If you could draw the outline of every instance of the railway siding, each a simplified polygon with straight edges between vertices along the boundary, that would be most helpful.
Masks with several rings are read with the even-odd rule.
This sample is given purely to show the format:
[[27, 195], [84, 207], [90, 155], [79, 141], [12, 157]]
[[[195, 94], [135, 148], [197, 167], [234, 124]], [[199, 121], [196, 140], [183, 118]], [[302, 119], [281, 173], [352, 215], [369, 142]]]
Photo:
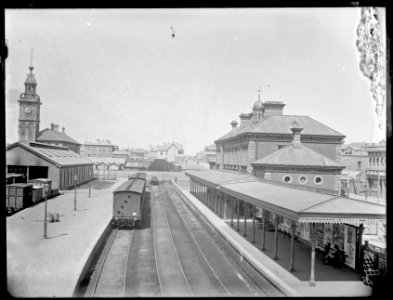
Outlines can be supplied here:
[[94, 295], [96, 297], [124, 297], [125, 281], [125, 268], [129, 253], [133, 235], [133, 231], [127, 230], [119, 230], [114, 238], [113, 243], [106, 258], [100, 274], [99, 275], [98, 281]]
[[203, 296], [224, 295], [229, 295], [210, 267], [203, 256], [195, 241], [191, 235], [179, 214], [164, 188], [164, 192], [160, 194], [164, 205], [166, 214], [173, 238], [175, 246], [177, 249], [178, 255], [185, 274], [192, 290], [194, 294]]
[[220, 279], [221, 282], [229, 294], [237, 296], [254, 296], [263, 294], [268, 295], [260, 290], [256, 291], [244, 278], [228, 258], [224, 251], [219, 248], [217, 244], [207, 232], [200, 222], [196, 218], [177, 193], [171, 189], [170, 195], [172, 200], [183, 219], [183, 220], [193, 236], [199, 248], [204, 255], [208, 263]]
[[134, 231], [134, 236], [129, 255], [127, 264], [125, 297], [157, 297], [162, 296], [162, 294], [156, 266], [155, 250], [153, 236], [153, 230], [151, 226], [150, 209], [150, 199], [146, 197], [144, 202], [144, 206], [142, 215], [141, 228]]
[[179, 259], [165, 215], [165, 211], [160, 202], [155, 199], [159, 198], [157, 189], [152, 187], [152, 193], [156, 194], [152, 199], [152, 212], [153, 210], [152, 219], [154, 236], [157, 264], [157, 269], [159, 276], [163, 296], [191, 296], [192, 293], [180, 263]]

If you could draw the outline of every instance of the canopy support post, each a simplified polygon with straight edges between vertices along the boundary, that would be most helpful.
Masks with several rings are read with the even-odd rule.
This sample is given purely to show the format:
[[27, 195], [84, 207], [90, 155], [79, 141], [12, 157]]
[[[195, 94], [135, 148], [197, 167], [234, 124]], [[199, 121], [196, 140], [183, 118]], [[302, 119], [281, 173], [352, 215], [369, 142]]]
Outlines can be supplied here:
[[315, 278], [315, 251], [316, 237], [315, 233], [316, 225], [315, 223], [310, 223], [310, 229], [311, 247], [311, 269], [309, 285], [313, 287], [317, 286], [316, 285]]
[[248, 207], [248, 203], [244, 201], [243, 200], [244, 208], [243, 210], [244, 214], [244, 232], [243, 236], [246, 237], [247, 235], [247, 219]]
[[290, 266], [290, 270], [291, 272], [295, 272], [294, 261], [294, 251], [295, 251], [294, 247], [295, 235], [296, 227], [297, 227], [295, 223], [293, 222], [292, 221], [291, 228], [291, 249]]
[[279, 219], [279, 215], [275, 214], [275, 218], [274, 222], [275, 226], [275, 237], [274, 248], [274, 252], [273, 259], [275, 260], [279, 260], [278, 255], [278, 227]]

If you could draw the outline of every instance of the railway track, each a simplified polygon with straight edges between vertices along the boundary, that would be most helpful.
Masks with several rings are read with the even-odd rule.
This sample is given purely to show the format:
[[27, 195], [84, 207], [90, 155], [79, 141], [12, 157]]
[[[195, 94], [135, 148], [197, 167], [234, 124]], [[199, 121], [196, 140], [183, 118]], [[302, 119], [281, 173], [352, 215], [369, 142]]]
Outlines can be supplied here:
[[109, 239], [103, 250], [99, 259], [96, 265], [96, 268], [92, 275], [89, 286], [84, 296], [93, 297], [124, 297], [127, 262], [134, 233], [134, 230], [124, 230], [114, 229], [110, 235]]
[[151, 187], [151, 197], [145, 198], [142, 221], [140, 228], [132, 230], [113, 230], [106, 242], [96, 264], [84, 297], [146, 297], [223, 296], [265, 296], [278, 295], [268, 289], [262, 291], [258, 289], [225, 253], [207, 231], [185, 202], [169, 184]]
[[[212, 236], [208, 234], [208, 230], [203, 223], [199, 222], [196, 216], [189, 207], [191, 205], [182, 199], [174, 188], [170, 188], [168, 191], [169, 196], [172, 200], [173, 205], [175, 206], [187, 227], [194, 237], [203, 253], [210, 253], [217, 252], [221, 253], [220, 259], [216, 259], [211, 256], [206, 256], [207, 260], [223, 283], [226, 287], [230, 295], [239, 296], [246, 296], [251, 292], [253, 296], [257, 296], [280, 297], [285, 295], [282, 292], [278, 291], [276, 287], [270, 283], [270, 281], [266, 279], [264, 280], [260, 278], [258, 284], [245, 272], [241, 268], [226, 252], [222, 245]], [[237, 283], [230, 274], [236, 275], [244, 284], [244, 285]], [[224, 264], [228, 266], [228, 268], [223, 268]], [[227, 271], [232, 269], [232, 273]]]

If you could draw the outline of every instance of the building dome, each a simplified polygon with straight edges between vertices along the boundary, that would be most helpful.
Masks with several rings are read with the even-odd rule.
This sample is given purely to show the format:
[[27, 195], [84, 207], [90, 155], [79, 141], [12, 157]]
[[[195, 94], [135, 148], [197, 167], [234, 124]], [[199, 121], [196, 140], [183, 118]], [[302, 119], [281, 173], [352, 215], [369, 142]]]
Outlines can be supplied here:
[[253, 111], [260, 111], [264, 109], [264, 107], [262, 102], [259, 98], [254, 104], [253, 107]]
[[37, 84], [34, 74], [32, 73], [33, 67], [31, 66], [29, 67], [30, 71], [30, 75], [29, 73], [25, 81], [25, 84]]

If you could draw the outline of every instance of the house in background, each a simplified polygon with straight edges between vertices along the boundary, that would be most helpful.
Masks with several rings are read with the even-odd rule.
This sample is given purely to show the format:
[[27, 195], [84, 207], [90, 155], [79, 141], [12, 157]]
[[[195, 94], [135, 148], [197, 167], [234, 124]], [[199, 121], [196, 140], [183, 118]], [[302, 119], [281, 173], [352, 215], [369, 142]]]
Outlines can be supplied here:
[[38, 133], [38, 137], [36, 139], [37, 142], [66, 147], [75, 152], [79, 154], [80, 154], [80, 150], [81, 144], [77, 141], [65, 133], [65, 127], [62, 127], [62, 131], [59, 131], [59, 126], [60, 125], [51, 123], [51, 127], [50, 129], [48, 128], [43, 130]]
[[130, 151], [130, 158], [133, 160], [143, 160], [147, 158], [149, 153], [149, 151], [145, 149], [141, 148], [132, 148]]
[[197, 153], [196, 156], [199, 162], [205, 163], [209, 164], [210, 169], [211, 169], [215, 168], [217, 152], [216, 151], [216, 145], [214, 144], [210, 144], [212, 145], [205, 146], [204, 150]]
[[353, 142], [353, 143], [342, 145], [341, 150], [341, 159], [340, 163], [350, 170], [361, 170], [365, 171], [369, 166], [368, 153], [366, 149], [366, 143], [362, 142]]
[[121, 158], [126, 159], [130, 157], [130, 153], [126, 150], [120, 150], [116, 151], [113, 151], [112, 153], [112, 157], [115, 158]]
[[175, 157], [184, 153], [183, 145], [178, 143], [173, 142], [171, 143], [165, 143], [161, 145], [152, 146], [151, 144], [150, 149], [150, 156], [156, 159], [164, 159], [168, 161], [169, 162], [173, 162], [175, 161]]
[[386, 199], [386, 143], [384, 140], [378, 143], [368, 143], [366, 146], [366, 151], [368, 152], [369, 160], [369, 166], [366, 171], [368, 195], [375, 197], [379, 199]]
[[111, 141], [107, 139], [105, 140], [101, 140], [97, 139], [96, 142], [85, 142], [85, 143], [81, 148], [81, 155], [85, 156], [86, 157], [112, 157], [112, 153], [119, 150], [118, 146], [111, 143]]

